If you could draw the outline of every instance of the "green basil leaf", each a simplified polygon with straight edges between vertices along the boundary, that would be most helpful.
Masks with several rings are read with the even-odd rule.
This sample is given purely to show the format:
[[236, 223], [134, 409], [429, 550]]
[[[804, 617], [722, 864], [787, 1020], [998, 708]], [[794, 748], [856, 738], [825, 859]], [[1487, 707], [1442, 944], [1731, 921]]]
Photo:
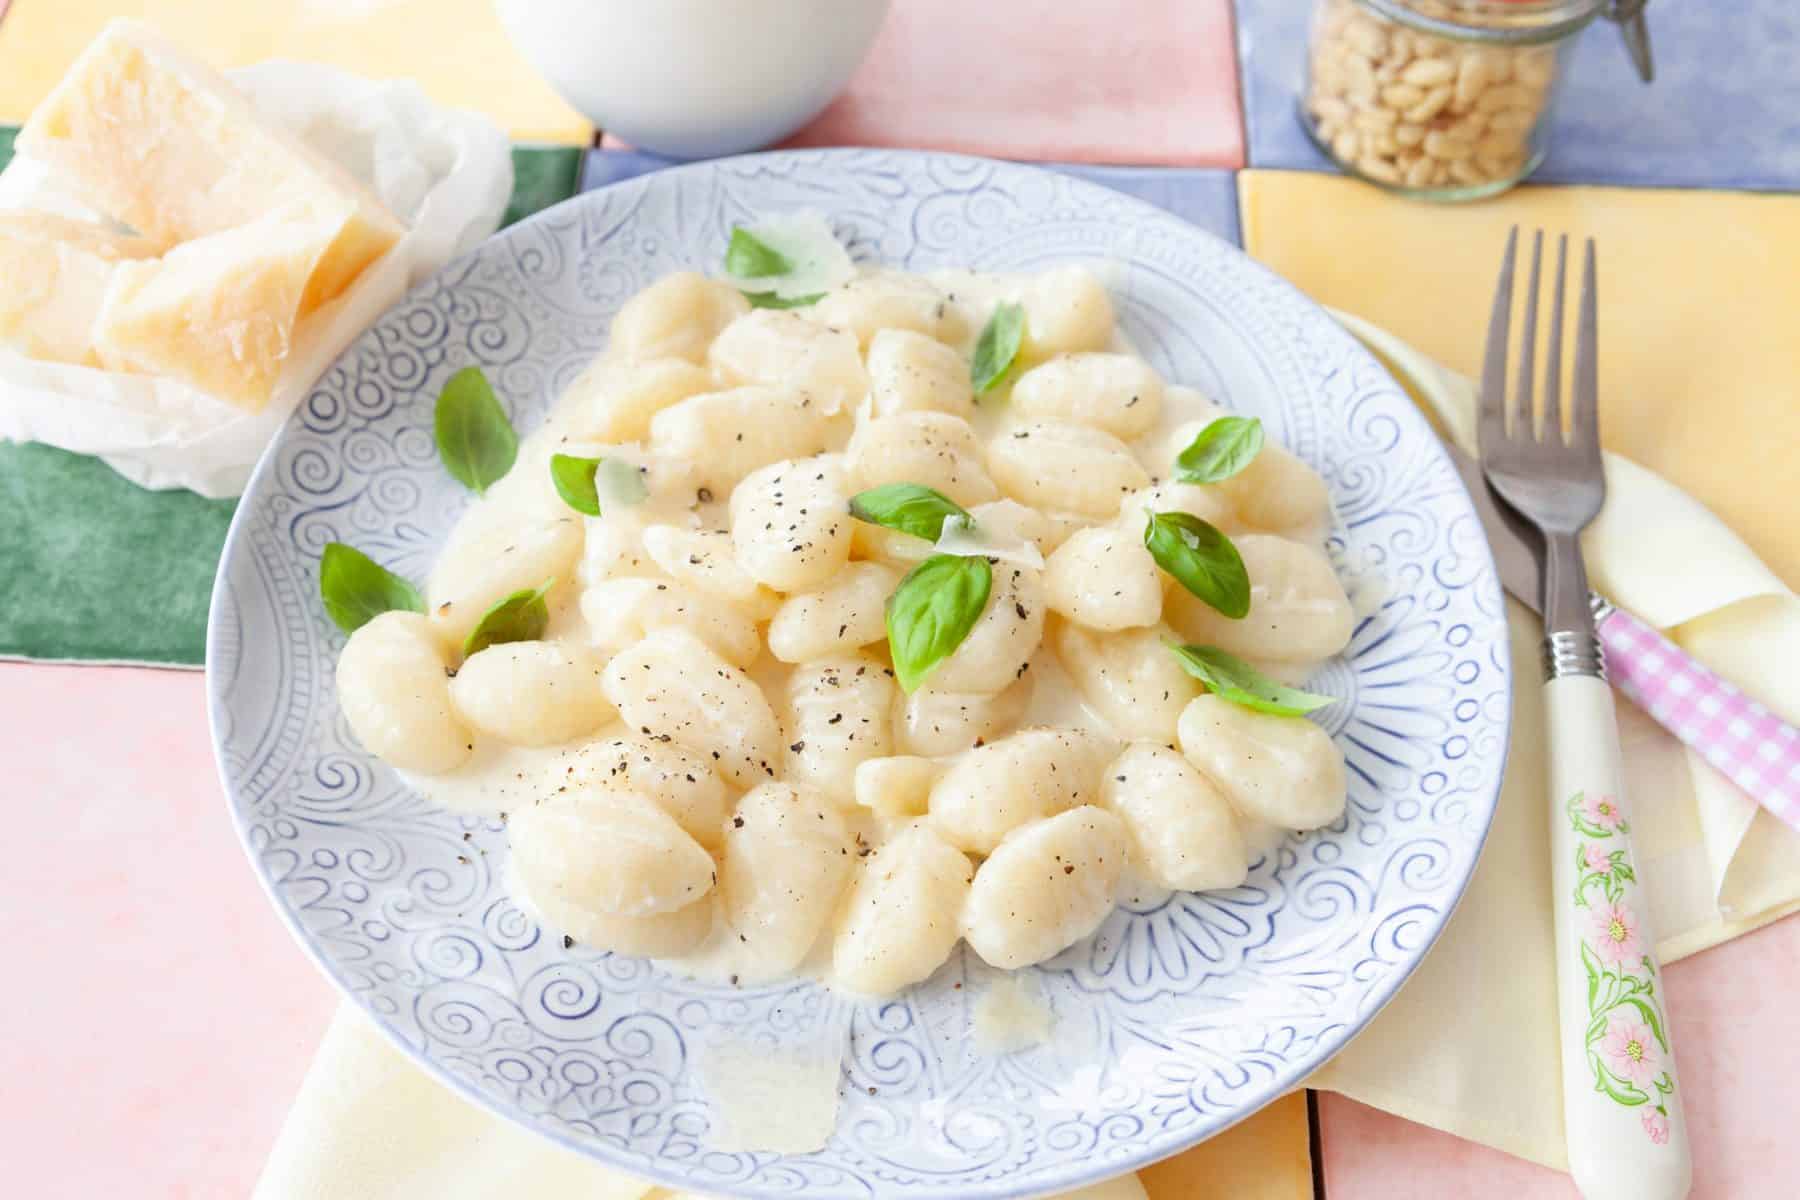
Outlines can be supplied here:
[[793, 266], [787, 257], [741, 226], [733, 228], [725, 258], [725, 268], [730, 274], [742, 278], [760, 278], [785, 275], [793, 271]]
[[1169, 646], [1186, 671], [1207, 686], [1209, 690], [1233, 704], [1278, 716], [1302, 716], [1334, 702], [1334, 698], [1289, 687], [1262, 675], [1247, 663], [1215, 647], [1198, 645]]
[[467, 367], [455, 373], [447, 383], [435, 406], [434, 431], [439, 453], [449, 473], [461, 483], [481, 494], [509, 471], [517, 458], [518, 438], [489, 383], [478, 367]]
[[1210, 422], [1176, 458], [1176, 476], [1183, 482], [1202, 484], [1221, 482], [1243, 471], [1263, 448], [1264, 432], [1260, 419], [1226, 416]]
[[1192, 593], [1227, 617], [1241, 620], [1250, 608], [1250, 581], [1240, 554], [1227, 536], [1207, 522], [1186, 512], [1151, 513], [1146, 526], [1143, 542], [1157, 564]]
[[907, 694], [916, 690], [927, 674], [960, 645], [987, 606], [992, 584], [991, 566], [985, 558], [936, 554], [908, 573], [885, 606], [888, 640], [898, 682]]
[[1019, 351], [1026, 325], [1025, 312], [1021, 304], [1004, 302], [998, 306], [979, 336], [971, 362], [971, 381], [976, 395], [986, 393], [1007, 373]]
[[590, 516], [602, 516], [602, 496], [614, 505], [638, 503], [648, 494], [642, 471], [632, 464], [616, 459], [587, 458], [555, 453], [550, 460], [550, 470], [558, 495], [575, 511]]
[[599, 517], [602, 511], [595, 484], [595, 475], [603, 460], [598, 458], [586, 458], [555, 453], [550, 460], [550, 470], [556, 491], [569, 507], [585, 515]]
[[463, 642], [463, 653], [466, 658], [492, 645], [540, 639], [546, 630], [549, 616], [545, 597], [555, 581], [548, 580], [537, 588], [527, 588], [513, 593], [491, 606]]
[[742, 291], [752, 308], [793, 309], [810, 306], [822, 299], [825, 293], [817, 293], [785, 298], [772, 291], [762, 292]]
[[952, 517], [972, 521], [967, 511], [944, 495], [930, 488], [910, 483], [891, 483], [861, 492], [850, 499], [850, 512], [857, 520], [902, 532], [934, 542], [940, 537], [945, 520]]
[[387, 570], [351, 546], [336, 541], [325, 545], [321, 558], [319, 582], [321, 599], [328, 616], [346, 633], [351, 633], [381, 613], [397, 610], [423, 613], [424, 605], [421, 595], [411, 583]]

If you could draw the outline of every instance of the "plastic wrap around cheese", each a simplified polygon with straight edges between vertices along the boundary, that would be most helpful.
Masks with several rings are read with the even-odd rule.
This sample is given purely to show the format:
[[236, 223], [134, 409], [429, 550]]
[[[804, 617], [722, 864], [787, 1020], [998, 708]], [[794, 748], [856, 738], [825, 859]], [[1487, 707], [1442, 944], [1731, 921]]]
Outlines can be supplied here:
[[370, 263], [393, 247], [405, 231], [400, 223], [342, 168], [259, 117], [244, 97], [210, 67], [191, 58], [142, 24], [117, 20], [101, 33], [35, 111], [17, 139], [18, 149], [80, 180], [86, 201], [165, 247], [241, 227], [279, 208], [296, 203], [307, 206], [322, 242], [299, 309], [306, 313], [343, 292]]
[[0, 338], [0, 346], [43, 360], [85, 365], [93, 363], [92, 334], [110, 280], [118, 263], [155, 255], [156, 245], [144, 239], [119, 234], [99, 225], [49, 214], [20, 211], [0, 211]]
[[267, 401], [290, 350], [308, 279], [312, 276], [324, 243], [306, 205], [295, 205], [233, 230], [186, 241], [159, 259], [122, 263], [115, 269], [94, 331], [95, 351], [103, 368], [173, 378], [248, 410], [259, 410]]

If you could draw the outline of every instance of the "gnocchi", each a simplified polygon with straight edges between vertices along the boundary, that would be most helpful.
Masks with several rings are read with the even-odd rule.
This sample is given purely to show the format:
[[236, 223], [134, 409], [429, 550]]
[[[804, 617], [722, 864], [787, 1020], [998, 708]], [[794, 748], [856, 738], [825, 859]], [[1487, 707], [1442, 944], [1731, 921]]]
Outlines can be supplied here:
[[1150, 484], [1148, 473], [1126, 445], [1108, 432], [1080, 425], [1042, 422], [1023, 425], [991, 441], [988, 450], [988, 468], [997, 484], [1011, 498], [1036, 507], [1072, 511], [1099, 519], [1116, 515], [1125, 496]]
[[338, 660], [335, 679], [339, 705], [353, 733], [366, 749], [398, 768], [428, 773], [442, 773], [461, 765], [473, 749], [470, 731], [452, 703], [444, 658], [424, 616], [398, 611], [381, 614], [355, 631]]
[[614, 319], [610, 330], [609, 355], [628, 364], [673, 357], [702, 364], [716, 335], [750, 310], [749, 302], [736, 289], [693, 272], [676, 272], [662, 278], [628, 301]]
[[928, 808], [932, 823], [948, 841], [966, 851], [987, 855], [1013, 830], [1095, 798], [1099, 772], [1105, 758], [1105, 741], [1093, 734], [1073, 730], [1027, 729], [961, 754], [931, 790]]
[[1168, 593], [1168, 621], [1188, 641], [1217, 646], [1239, 657], [1274, 662], [1317, 662], [1337, 654], [1347, 645], [1356, 623], [1353, 608], [1327, 557], [1316, 549], [1272, 535], [1250, 534], [1234, 539], [1251, 580], [1249, 613], [1242, 619], [1228, 619], [1187, 591], [1174, 587]]
[[1127, 856], [1126, 834], [1118, 817], [1098, 807], [1083, 805], [1019, 828], [996, 847], [975, 873], [964, 912], [963, 933], [971, 948], [992, 967], [1014, 969], [1042, 962], [1096, 931], [1111, 912]]
[[1335, 822], [1345, 808], [1346, 783], [1343, 759], [1323, 729], [1308, 720], [1273, 716], [1231, 704], [1215, 695], [1203, 695], [1191, 701], [1179, 718], [1178, 733], [1183, 754], [1224, 792], [1235, 810], [1252, 819], [1291, 830], [1310, 830]]
[[510, 816], [507, 836], [516, 866], [534, 895], [554, 897], [588, 911], [622, 917], [639, 917], [678, 911], [700, 901], [714, 885], [715, 866], [710, 855], [657, 802], [637, 792], [607, 790], [593, 785], [563, 789]]
[[1163, 601], [1163, 576], [1140, 538], [1113, 528], [1097, 527], [1076, 531], [1052, 554], [1046, 564], [1044, 580], [1048, 606], [1066, 618], [1093, 629], [1110, 632], [1151, 625], [1160, 619]]
[[600, 663], [585, 651], [545, 640], [491, 645], [466, 659], [449, 685], [450, 697], [461, 719], [479, 732], [516, 746], [540, 746], [564, 743], [598, 729], [613, 713], [599, 686]]
[[779, 724], [760, 687], [687, 630], [674, 628], [656, 631], [618, 652], [602, 673], [602, 689], [629, 727], [654, 737], [666, 737], [687, 748], [710, 756], [715, 770], [742, 788], [773, 778], [780, 759]]
[[803, 405], [825, 417], [856, 405], [868, 393], [868, 379], [855, 335], [806, 319], [790, 311], [759, 309], [743, 315], [721, 331], [708, 350], [708, 359], [715, 374], [728, 383], [771, 385], [800, 395]]
[[576, 755], [566, 776], [570, 784], [592, 784], [606, 790], [636, 792], [652, 798], [696, 841], [710, 850], [720, 845], [729, 794], [708, 760], [679, 746], [646, 737], [616, 736], [584, 745]]
[[962, 693], [941, 691], [928, 686], [902, 697], [896, 717], [897, 742], [910, 754], [941, 758], [978, 746], [1015, 726], [1028, 705], [1032, 689], [1031, 680], [1022, 678], [998, 693]]
[[1129, 746], [1103, 770], [1099, 803], [1122, 820], [1140, 873], [1157, 885], [1172, 889], [1197, 891], [1234, 887], [1245, 882], [1249, 860], [1245, 840], [1227, 799], [1218, 787], [1180, 754], [1161, 744], [1141, 742]]
[[837, 809], [817, 794], [780, 782], [767, 782], [744, 794], [726, 831], [721, 876], [726, 921], [747, 947], [749, 956], [767, 976], [783, 975], [801, 962], [826, 926], [851, 875], [852, 836]]
[[966, 507], [993, 501], [999, 493], [982, 464], [982, 449], [968, 421], [942, 412], [906, 411], [870, 420], [852, 437], [847, 450], [847, 468], [857, 491], [892, 483], [908, 482], [928, 486]]
[[[1204, 485], [1173, 480], [1174, 457], [1223, 409], [1160, 375], [1118, 338], [1111, 299], [1093, 272], [1073, 266], [1022, 279], [869, 271], [791, 308], [753, 308], [733, 286], [689, 272], [665, 277], [620, 309], [609, 345], [452, 533], [426, 583], [426, 613], [384, 612], [352, 634], [337, 664], [338, 702], [355, 737], [422, 791], [466, 811], [506, 811], [514, 885], [550, 926], [597, 949], [653, 957], [723, 984], [818, 971], [849, 992], [885, 996], [930, 978], [962, 942], [1001, 970], [1041, 963], [1101, 927], [1128, 876], [1180, 891], [1234, 887], [1280, 838], [1336, 820], [1346, 802], [1344, 761], [1319, 725], [1244, 709], [1204, 690], [1169, 647], [1186, 640], [1227, 650], [1291, 683], [1347, 644], [1352, 610], [1319, 544], [1331, 512], [1324, 480], [1272, 442], [1235, 476]], [[1250, 614], [1230, 621], [1187, 592], [1143, 545], [1146, 511], [1193, 513], [1232, 538], [1251, 578]], [[549, 473], [556, 452], [632, 464], [643, 486], [602, 495], [599, 516], [576, 513]], [[1009, 299], [1026, 319], [1017, 360], [977, 404], [970, 363], [982, 326]], [[467, 636], [500, 599], [549, 583], [545, 613], [463, 660]], [[884, 484], [916, 485], [856, 505], [851, 497]]]
[[1090, 352], [1061, 355], [1024, 373], [1013, 386], [1010, 403], [1028, 420], [1062, 422], [1094, 427], [1127, 441], [1144, 436], [1156, 425], [1162, 409], [1163, 381], [1144, 360], [1129, 354]]
[[892, 732], [889, 716], [897, 689], [885, 667], [875, 660], [858, 657], [839, 657], [806, 664], [790, 674], [786, 690], [786, 777], [844, 804], [852, 800], [854, 774], [860, 763], [892, 753]]
[[769, 463], [817, 454], [826, 448], [828, 430], [824, 414], [805, 393], [778, 387], [748, 386], [690, 397], [660, 411], [651, 419], [649, 439], [652, 449], [661, 456], [691, 463], [708, 489], [728, 492], [746, 476]]
[[929, 976], [946, 961], [961, 935], [961, 914], [975, 872], [968, 858], [922, 822], [912, 822], [895, 833], [866, 860], [851, 891], [833, 943], [834, 978], [848, 990], [875, 995], [888, 995]]
[[600, 581], [582, 589], [580, 607], [596, 647], [614, 653], [660, 628], [683, 628], [692, 633], [735, 667], [748, 667], [761, 653], [761, 641], [752, 618], [685, 586], [666, 579], [642, 578], [620, 578]]
[[878, 562], [856, 562], [845, 565], [827, 585], [815, 591], [793, 593], [780, 603], [767, 627], [768, 652], [784, 662], [801, 663], [853, 651], [886, 638], [884, 605], [900, 580], [900, 571]]
[[819, 587], [846, 563], [850, 553], [851, 521], [840, 466], [833, 460], [819, 458], [773, 463], [747, 476], [731, 497], [731, 535], [737, 562], [761, 584], [787, 593]]
[[925, 334], [907, 329], [883, 329], [868, 343], [867, 364], [873, 410], [879, 417], [912, 411], [938, 412], [967, 420], [974, 416], [975, 409], [968, 362], [956, 349]]

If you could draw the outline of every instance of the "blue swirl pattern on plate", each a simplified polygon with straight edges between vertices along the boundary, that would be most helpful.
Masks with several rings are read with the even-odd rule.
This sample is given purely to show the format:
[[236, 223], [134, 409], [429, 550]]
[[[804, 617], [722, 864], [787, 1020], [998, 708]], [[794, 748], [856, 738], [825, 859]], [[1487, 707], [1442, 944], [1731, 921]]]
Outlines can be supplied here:
[[[325, 373], [259, 466], [231, 532], [214, 597], [208, 651], [209, 700], [220, 773], [248, 854], [284, 918], [318, 963], [409, 1055], [474, 1101], [620, 1169], [693, 1189], [749, 1196], [1001, 1198], [1082, 1185], [1171, 1153], [1240, 1119], [1299, 1082], [1373, 1016], [1436, 937], [1472, 871], [1497, 800], [1508, 719], [1509, 667], [1500, 589], [1471, 504], [1438, 444], [1392, 379], [1317, 307], [1228, 245], [1120, 193], [1037, 169], [953, 156], [883, 150], [766, 154], [667, 170], [578, 197], [500, 235], [407, 296]], [[1036, 971], [1057, 1023], [1050, 1043], [1007, 1057], [978, 1056], [970, 1045], [971, 1007], [994, 973], [965, 951], [902, 998], [854, 1004], [836, 1134], [817, 1154], [783, 1156], [710, 1150], [708, 1105], [689, 1066], [712, 1032], [789, 1031], [838, 1002], [813, 984], [735, 989], [685, 981], [645, 961], [564, 948], [507, 898], [503, 823], [434, 809], [358, 748], [337, 707], [330, 678], [343, 639], [316, 602], [318, 555], [327, 541], [345, 540], [416, 579], [469, 497], [437, 464], [431, 432], [432, 399], [455, 369], [479, 364], [525, 431], [598, 350], [618, 305], [663, 272], [718, 263], [733, 222], [797, 206], [824, 210], [856, 256], [917, 269], [961, 265], [1002, 272], [1099, 259], [1125, 330], [1162, 372], [1264, 422], [1329, 480], [1339, 519], [1330, 549], [1344, 573], [1383, 581], [1346, 654], [1314, 683], [1341, 699], [1318, 714], [1349, 760], [1350, 803], [1336, 825], [1278, 846], [1239, 888], [1205, 895], [1133, 894], [1096, 935]]]

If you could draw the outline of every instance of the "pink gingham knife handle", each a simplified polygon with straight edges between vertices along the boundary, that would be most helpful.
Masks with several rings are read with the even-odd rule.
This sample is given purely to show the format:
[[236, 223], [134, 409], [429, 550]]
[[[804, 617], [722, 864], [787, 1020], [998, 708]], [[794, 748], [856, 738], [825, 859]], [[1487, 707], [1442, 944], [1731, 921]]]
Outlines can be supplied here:
[[1596, 598], [1597, 633], [1605, 649], [1606, 676], [1618, 689], [1739, 788], [1788, 825], [1800, 830], [1800, 731], [1708, 669], [1645, 622]]

